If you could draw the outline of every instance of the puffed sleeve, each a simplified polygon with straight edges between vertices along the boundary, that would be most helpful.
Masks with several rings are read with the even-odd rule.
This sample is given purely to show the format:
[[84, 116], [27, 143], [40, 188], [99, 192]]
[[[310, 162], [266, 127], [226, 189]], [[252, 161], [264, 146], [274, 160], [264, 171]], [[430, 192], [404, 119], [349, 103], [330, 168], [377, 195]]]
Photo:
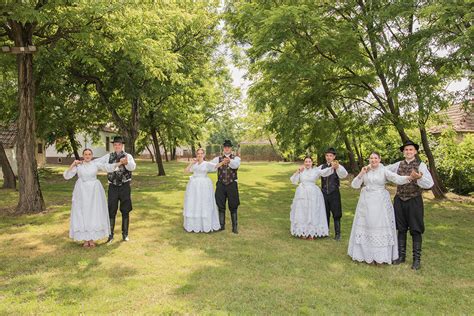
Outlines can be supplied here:
[[396, 163], [385, 166], [385, 168], [392, 172], [397, 173], [400, 163], [401, 162], [396, 162]]
[[358, 176], [355, 176], [351, 184], [351, 187], [355, 189], [359, 189], [362, 185], [364, 181], [363, 176], [362, 178]]
[[332, 173], [333, 175], [334, 169], [330, 167], [328, 168], [322, 169], [321, 166], [317, 168], [318, 171], [321, 177], [327, 177], [331, 175]]
[[298, 185], [300, 180], [300, 174], [301, 173], [297, 172], [290, 177], [291, 182], [295, 185]]
[[340, 163], [339, 166], [336, 170], [336, 173], [340, 179], [343, 179], [347, 177], [348, 175], [348, 173], [344, 166], [343, 167]]
[[96, 159], [92, 161], [97, 167], [99, 169], [108, 172], [106, 173], [110, 173], [112, 172], [117, 168], [118, 164], [119, 163], [111, 163], [113, 164], [108, 163], [108, 159], [107, 162], [103, 162], [103, 160], [97, 159]]
[[385, 168], [384, 171], [386, 180], [387, 180], [394, 183], [398, 185], [402, 185], [406, 184], [410, 182], [409, 177], [410, 176], [401, 176], [396, 173], [389, 170], [390, 169]]
[[74, 177], [77, 173], [77, 167], [75, 166], [72, 168], [68, 168], [68, 169], [64, 171], [63, 175], [64, 179], [68, 180]]
[[240, 157], [234, 157], [234, 159], [231, 159], [230, 164], [229, 162], [229, 167], [232, 169], [238, 169], [240, 167], [240, 163], [241, 161]]
[[99, 158], [92, 160], [96, 163], [103, 164], [109, 163], [109, 160], [110, 154], [107, 154]]
[[215, 172], [217, 170], [216, 165], [218, 164], [211, 162], [206, 162], [206, 168], [207, 172]]
[[216, 157], [210, 161], [211, 163], [218, 164], [219, 162], [219, 157]]
[[422, 178], [418, 179], [416, 183], [417, 183], [417, 185], [423, 189], [429, 189], [433, 187], [434, 183], [430, 172], [428, 169], [426, 164], [422, 162], [420, 165], [419, 170], [419, 172], [422, 172]]
[[136, 163], [132, 155], [128, 154], [127, 153], [127, 158], [128, 162], [127, 165], [123, 166], [129, 171], [134, 171], [136, 168]]

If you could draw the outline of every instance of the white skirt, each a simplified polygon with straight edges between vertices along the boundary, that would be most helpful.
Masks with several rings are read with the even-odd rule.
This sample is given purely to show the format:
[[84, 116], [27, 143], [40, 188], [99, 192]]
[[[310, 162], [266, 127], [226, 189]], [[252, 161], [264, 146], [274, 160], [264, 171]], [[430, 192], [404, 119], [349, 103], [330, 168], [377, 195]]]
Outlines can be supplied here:
[[371, 263], [373, 262], [390, 264], [399, 257], [398, 250], [395, 219], [393, 206], [391, 202], [389, 192], [385, 190], [370, 191], [364, 188], [361, 193], [357, 206], [351, 232], [348, 249], [348, 255], [355, 261]]
[[184, 221], [184, 229], [189, 232], [209, 232], [219, 230], [220, 226], [218, 214], [218, 209], [216, 204], [212, 180], [206, 176], [191, 176], [186, 188], [183, 213]]
[[99, 180], [85, 181], [78, 179], [76, 182], [73, 193], [70, 221], [70, 228], [69, 237], [77, 241], [98, 240], [109, 236], [110, 230], [110, 223], [106, 198], [104, 188]]
[[329, 235], [324, 199], [321, 190], [313, 183], [302, 183], [297, 187], [291, 208], [290, 218], [291, 224], [291, 235], [299, 237], [321, 237]]

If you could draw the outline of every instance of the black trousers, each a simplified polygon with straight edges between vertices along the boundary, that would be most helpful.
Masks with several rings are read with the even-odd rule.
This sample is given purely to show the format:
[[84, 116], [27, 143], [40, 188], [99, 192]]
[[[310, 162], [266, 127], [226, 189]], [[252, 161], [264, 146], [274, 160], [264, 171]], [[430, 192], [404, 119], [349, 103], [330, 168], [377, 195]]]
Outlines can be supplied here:
[[108, 193], [108, 209], [110, 218], [115, 218], [119, 207], [120, 202], [120, 210], [122, 214], [122, 217], [128, 217], [128, 213], [132, 211], [131, 191], [130, 182], [125, 182], [120, 186], [116, 186], [112, 184], [109, 184]]
[[411, 235], [419, 235], [423, 234], [425, 229], [424, 224], [424, 206], [422, 197], [421, 195], [410, 199], [406, 201], [404, 201], [397, 196], [395, 196], [394, 201], [394, 206], [396, 223], [396, 227], [399, 232], [405, 233], [409, 230]]
[[327, 218], [328, 224], [330, 221], [331, 212], [334, 219], [334, 220], [338, 220], [341, 219], [342, 215], [342, 205], [340, 191], [336, 190], [328, 194], [323, 191], [323, 195], [325, 204]]
[[237, 182], [234, 181], [227, 185], [219, 181], [216, 184], [216, 190], [215, 195], [216, 203], [218, 207], [219, 211], [225, 213], [226, 207], [226, 202], [228, 202], [229, 209], [231, 213], [236, 213], [239, 205], [240, 205], [238, 186]]

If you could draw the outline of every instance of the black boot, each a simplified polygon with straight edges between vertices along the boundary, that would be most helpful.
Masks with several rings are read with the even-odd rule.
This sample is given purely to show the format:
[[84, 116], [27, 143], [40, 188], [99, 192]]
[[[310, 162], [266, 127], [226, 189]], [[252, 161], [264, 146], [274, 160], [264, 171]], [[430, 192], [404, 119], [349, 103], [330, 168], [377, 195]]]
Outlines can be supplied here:
[[110, 217], [110, 233], [108, 238], [107, 243], [112, 243], [112, 242], [114, 238], [114, 233], [115, 221], [115, 217]]
[[129, 225], [129, 216], [123, 217], [122, 215], [122, 240], [125, 241], [129, 241], [128, 235]]
[[232, 231], [234, 234], [238, 234], [238, 225], [237, 212], [233, 212], [231, 213], [232, 227]]
[[225, 211], [223, 212], [219, 211], [219, 217], [220, 227], [219, 231], [221, 231], [225, 230]]
[[413, 263], [411, 268], [415, 270], [417, 270], [421, 269], [421, 260], [422, 242], [420, 241], [414, 241], [413, 244]]
[[340, 219], [336, 219], [334, 220], [335, 234], [335, 239], [336, 241], [340, 241], [341, 239], [341, 224]]
[[398, 249], [399, 257], [397, 260], [393, 261], [393, 264], [396, 265], [403, 263], [406, 261], [406, 239], [407, 237], [406, 232], [398, 232]]

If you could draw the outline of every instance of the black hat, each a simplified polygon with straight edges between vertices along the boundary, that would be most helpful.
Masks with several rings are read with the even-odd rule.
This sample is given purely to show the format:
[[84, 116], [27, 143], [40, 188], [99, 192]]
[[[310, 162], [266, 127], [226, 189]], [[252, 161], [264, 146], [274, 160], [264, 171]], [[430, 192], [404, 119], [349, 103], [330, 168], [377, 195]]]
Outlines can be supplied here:
[[233, 145], [231, 141], [229, 140], [225, 140], [223, 144], [223, 147], [233, 147]]
[[325, 152], [325, 154], [330, 153], [336, 155], [336, 150], [332, 147], [328, 148]]
[[124, 139], [120, 136], [114, 136], [111, 142], [112, 143], [120, 143], [124, 144], [125, 143]]
[[405, 147], [408, 146], [414, 146], [417, 151], [419, 150], [419, 145], [410, 140], [407, 140], [403, 145], [399, 147], [400, 151], [402, 151], [403, 152]]

